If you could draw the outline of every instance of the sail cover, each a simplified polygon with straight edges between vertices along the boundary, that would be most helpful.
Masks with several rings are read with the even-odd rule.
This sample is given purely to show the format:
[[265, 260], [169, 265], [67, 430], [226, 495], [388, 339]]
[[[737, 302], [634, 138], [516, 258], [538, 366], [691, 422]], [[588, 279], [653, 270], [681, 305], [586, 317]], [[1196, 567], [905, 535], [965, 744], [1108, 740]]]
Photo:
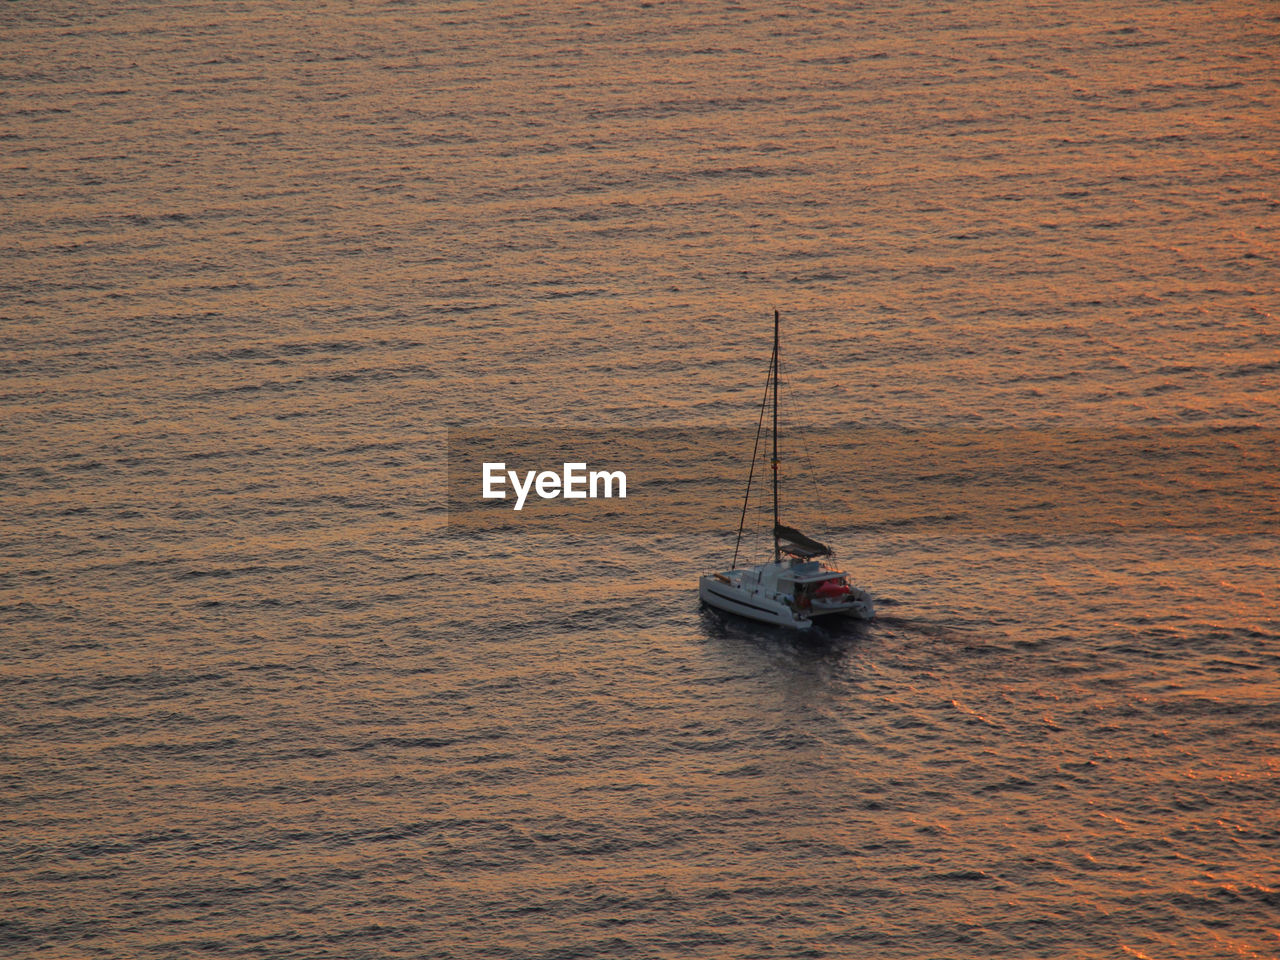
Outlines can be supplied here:
[[831, 555], [830, 548], [795, 529], [781, 524], [775, 524], [774, 535], [779, 542], [779, 546], [782, 551], [795, 556], [806, 559]]

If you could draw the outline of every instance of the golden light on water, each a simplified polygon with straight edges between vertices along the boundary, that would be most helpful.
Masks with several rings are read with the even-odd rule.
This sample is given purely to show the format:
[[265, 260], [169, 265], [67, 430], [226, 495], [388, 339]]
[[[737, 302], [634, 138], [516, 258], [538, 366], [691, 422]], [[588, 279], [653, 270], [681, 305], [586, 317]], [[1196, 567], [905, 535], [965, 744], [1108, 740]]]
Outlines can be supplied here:
[[[304, 12], [251, 2], [236, 8], [7, 7], [1, 16], [0, 189], [6, 216], [0, 315], [0, 677], [10, 785], [0, 869], [9, 895], [0, 951], [20, 956], [981, 956], [1274, 956], [1277, 467], [1274, 12], [1263, 4], [1098, 8], [602, 5], [365, 6]], [[698, 608], [695, 581], [732, 555], [776, 308], [783, 316], [782, 502], [785, 518], [837, 545], [841, 563], [875, 594], [879, 619], [798, 641]], [[475, 463], [502, 457], [524, 470], [580, 459], [628, 470], [626, 501], [480, 503]], [[769, 541], [768, 512], [748, 503], [747, 552]]]

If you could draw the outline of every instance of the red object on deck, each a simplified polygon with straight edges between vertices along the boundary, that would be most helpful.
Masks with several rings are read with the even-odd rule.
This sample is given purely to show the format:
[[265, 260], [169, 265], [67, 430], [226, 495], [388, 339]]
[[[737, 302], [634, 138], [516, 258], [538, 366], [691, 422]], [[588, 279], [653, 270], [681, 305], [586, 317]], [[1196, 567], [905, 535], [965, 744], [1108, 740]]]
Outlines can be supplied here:
[[845, 585], [835, 580], [826, 580], [816, 589], [815, 596], [826, 599], [843, 596], [849, 592], [849, 588]]

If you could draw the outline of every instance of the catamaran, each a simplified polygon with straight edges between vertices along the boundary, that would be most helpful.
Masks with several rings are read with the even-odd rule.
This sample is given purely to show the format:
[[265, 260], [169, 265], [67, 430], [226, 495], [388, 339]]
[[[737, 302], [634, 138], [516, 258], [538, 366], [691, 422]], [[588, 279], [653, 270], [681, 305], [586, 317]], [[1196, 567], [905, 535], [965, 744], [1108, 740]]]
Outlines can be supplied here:
[[[699, 590], [702, 601], [721, 610], [766, 623], [801, 630], [810, 628], [816, 618], [843, 615], [863, 619], [874, 618], [874, 605], [870, 594], [850, 583], [848, 574], [833, 567], [834, 554], [829, 546], [779, 522], [778, 397], [779, 313], [774, 311], [774, 344], [765, 397], [772, 391], [772, 445], [773, 561], [738, 568], [737, 564], [756, 459], [754, 450], [733, 561], [729, 570], [700, 576]], [[761, 428], [757, 429], [757, 450]]]

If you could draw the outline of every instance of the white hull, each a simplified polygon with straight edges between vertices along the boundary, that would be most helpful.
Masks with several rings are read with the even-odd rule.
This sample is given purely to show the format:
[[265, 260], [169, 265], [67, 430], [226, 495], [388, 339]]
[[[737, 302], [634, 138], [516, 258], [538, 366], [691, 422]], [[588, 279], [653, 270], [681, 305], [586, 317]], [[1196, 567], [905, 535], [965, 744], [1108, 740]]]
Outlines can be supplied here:
[[726, 584], [716, 577], [703, 575], [699, 582], [701, 600], [709, 605], [725, 611], [762, 622], [802, 630], [812, 627], [812, 620], [801, 616], [788, 605], [773, 599], [746, 592], [730, 584]]
[[849, 587], [840, 597], [798, 596], [795, 590], [796, 582], [820, 583], [824, 580], [844, 576], [840, 573], [823, 569], [815, 571], [819, 564], [803, 564], [785, 561], [699, 577], [699, 590], [702, 601], [716, 608], [761, 622], [801, 630], [809, 629], [816, 618], [842, 615], [867, 620], [874, 618], [874, 605], [870, 596], [859, 588]]

